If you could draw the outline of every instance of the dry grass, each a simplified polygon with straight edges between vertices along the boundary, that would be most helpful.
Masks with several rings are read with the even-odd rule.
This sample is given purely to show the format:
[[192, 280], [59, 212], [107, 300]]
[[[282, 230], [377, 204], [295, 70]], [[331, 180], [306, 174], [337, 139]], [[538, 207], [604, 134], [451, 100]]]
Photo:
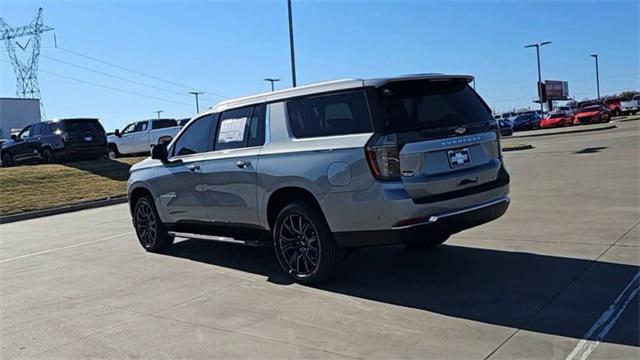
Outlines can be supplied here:
[[21, 166], [0, 169], [0, 216], [56, 207], [126, 195], [126, 185], [129, 167], [144, 158], [138, 157], [114, 160], [100, 160], [64, 163], [65, 164]]

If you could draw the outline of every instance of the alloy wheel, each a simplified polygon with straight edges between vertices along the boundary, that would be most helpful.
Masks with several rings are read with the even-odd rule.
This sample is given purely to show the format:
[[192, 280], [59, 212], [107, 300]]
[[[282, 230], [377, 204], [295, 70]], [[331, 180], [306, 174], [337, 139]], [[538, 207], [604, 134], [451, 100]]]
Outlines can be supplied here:
[[137, 230], [140, 241], [145, 248], [150, 248], [155, 244], [157, 237], [157, 224], [154, 212], [150, 205], [145, 201], [140, 201], [136, 209], [135, 220], [136, 231]]
[[307, 218], [300, 214], [292, 214], [285, 218], [278, 234], [279, 250], [283, 260], [288, 268], [288, 272], [294, 276], [303, 277], [309, 276], [315, 271], [318, 266], [320, 258], [320, 244], [317, 231], [315, 227]]

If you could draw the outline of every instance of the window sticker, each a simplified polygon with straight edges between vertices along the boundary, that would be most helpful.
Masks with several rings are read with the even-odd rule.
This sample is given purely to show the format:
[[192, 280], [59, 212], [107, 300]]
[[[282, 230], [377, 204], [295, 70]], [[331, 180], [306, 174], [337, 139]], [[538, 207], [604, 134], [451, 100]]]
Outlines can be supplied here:
[[244, 136], [246, 123], [248, 118], [246, 116], [241, 118], [224, 119], [221, 124], [218, 139], [218, 143], [240, 142], [244, 140]]

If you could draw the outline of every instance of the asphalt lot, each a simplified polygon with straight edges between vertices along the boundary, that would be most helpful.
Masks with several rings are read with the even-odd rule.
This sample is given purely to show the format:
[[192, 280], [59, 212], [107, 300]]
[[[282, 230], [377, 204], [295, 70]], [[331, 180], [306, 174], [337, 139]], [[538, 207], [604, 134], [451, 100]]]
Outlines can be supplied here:
[[342, 275], [329, 284], [316, 288], [293, 284], [280, 272], [271, 249], [242, 247], [188, 239], [175, 244], [167, 254], [146, 254], [137, 244], [125, 204], [0, 225], [0, 358], [253, 358], [416, 358], [423, 359], [600, 358], [637, 359], [640, 355], [638, 275], [640, 262], [639, 193], [640, 121], [618, 123], [618, 129], [587, 133], [530, 138], [535, 149], [504, 153], [512, 178], [512, 208], [498, 221], [454, 236], [446, 245], [432, 252], [415, 252], [400, 246], [364, 249], [351, 255]]

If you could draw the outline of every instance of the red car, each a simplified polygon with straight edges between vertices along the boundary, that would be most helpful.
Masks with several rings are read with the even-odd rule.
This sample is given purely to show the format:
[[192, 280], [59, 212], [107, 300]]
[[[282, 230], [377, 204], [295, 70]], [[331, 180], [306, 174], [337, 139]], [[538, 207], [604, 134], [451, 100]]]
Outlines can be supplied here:
[[592, 105], [581, 109], [575, 114], [574, 119], [574, 125], [586, 124], [590, 124], [602, 122], [609, 122], [610, 118], [609, 110], [601, 105]]
[[550, 128], [564, 126], [569, 126], [573, 124], [573, 116], [562, 112], [557, 112], [559, 113], [554, 113], [550, 114], [546, 117], [541, 120], [540, 125], [541, 128]]
[[610, 111], [613, 116], [617, 116], [621, 115], [621, 104], [622, 100], [619, 98], [609, 98], [604, 100], [604, 106]]

